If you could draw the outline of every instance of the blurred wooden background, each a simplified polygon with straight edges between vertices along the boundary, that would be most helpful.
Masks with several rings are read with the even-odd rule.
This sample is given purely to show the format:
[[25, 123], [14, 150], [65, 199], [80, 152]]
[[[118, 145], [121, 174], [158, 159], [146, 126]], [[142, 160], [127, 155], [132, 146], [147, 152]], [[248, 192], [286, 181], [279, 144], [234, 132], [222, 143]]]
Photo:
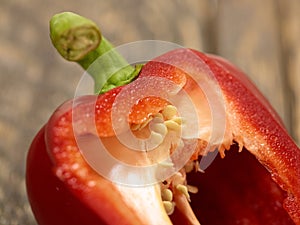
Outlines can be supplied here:
[[63, 11], [73, 11], [90, 18], [100, 25], [104, 34], [116, 45], [147, 39], [164, 40], [203, 51], [218, 54], [232, 61], [248, 74], [270, 101], [282, 118], [287, 128], [299, 145], [300, 141], [300, 0], [294, 0], [163, 0], [142, 1], [138, 0], [80, 0], [76, 1], [28, 0], [0, 0], [0, 101], [1, 105], [0, 116], [0, 225], [32, 225], [36, 224], [33, 218], [26, 196], [24, 179], [25, 159], [29, 145], [35, 134], [46, 121], [56, 107], [64, 101], [73, 97], [76, 86], [83, 73], [79, 66], [65, 61], [57, 54], [51, 44], [48, 33], [48, 21], [53, 14]]

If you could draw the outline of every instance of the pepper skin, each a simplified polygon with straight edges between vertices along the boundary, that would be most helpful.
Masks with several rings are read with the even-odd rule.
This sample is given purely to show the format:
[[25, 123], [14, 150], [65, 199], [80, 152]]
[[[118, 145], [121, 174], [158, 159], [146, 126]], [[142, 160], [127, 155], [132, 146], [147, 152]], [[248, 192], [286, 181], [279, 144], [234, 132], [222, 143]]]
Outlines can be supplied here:
[[[206, 181], [214, 187], [201, 183], [199, 187], [199, 194], [191, 195], [192, 200], [191, 204], [194, 212], [201, 224], [300, 224], [300, 150], [288, 134], [279, 118], [270, 105], [256, 88], [240, 70], [222, 58], [188, 49], [178, 49], [165, 54], [147, 63], [141, 71], [137, 80], [153, 76], [168, 78], [183, 88], [191, 97], [193, 101], [197, 101], [199, 93], [192, 80], [185, 72], [166, 63], [173, 62], [195, 70], [191, 57], [198, 57], [213, 73], [222, 91], [226, 110], [226, 130], [223, 142], [219, 144], [220, 155], [225, 159], [218, 157], [207, 170], [206, 174], [187, 174], [187, 180], [196, 184], [200, 180]], [[40, 131], [32, 143], [27, 160], [26, 182], [28, 195], [33, 211], [39, 225], [98, 224], [199, 224], [188, 209], [180, 209], [180, 195], [174, 192], [176, 204], [174, 212], [169, 218], [164, 210], [160, 196], [160, 190], [155, 186], [148, 188], [140, 189], [141, 195], [129, 188], [118, 186], [102, 177], [87, 164], [80, 153], [73, 133], [72, 112], [72, 99], [58, 108], [49, 121]], [[82, 96], [81, 105], [76, 106], [83, 118], [86, 113], [95, 113], [96, 128], [100, 139], [114, 138], [110, 115], [112, 106], [115, 99], [125, 86], [121, 86], [98, 96]], [[141, 123], [144, 119], [161, 111], [168, 103], [160, 98], [150, 98], [143, 100], [135, 105], [129, 117], [129, 123]], [[238, 186], [248, 194], [249, 199], [258, 199], [254, 196], [262, 196], [260, 205], [255, 201], [249, 208], [237, 198], [244, 194], [232, 193], [232, 187]], [[210, 173], [214, 176], [222, 169], [234, 168], [235, 163], [241, 167], [241, 171], [247, 171], [247, 174], [240, 173], [238, 168], [227, 170], [231, 172], [230, 178], [222, 177], [209, 177]], [[215, 195], [208, 195], [211, 199], [200, 199], [211, 190], [219, 192]], [[225, 212], [220, 219], [214, 213], [219, 204], [219, 210]], [[246, 182], [248, 179], [257, 183], [250, 185]], [[201, 146], [199, 146], [199, 159], [201, 156]], [[265, 216], [257, 215], [263, 210]], [[247, 165], [249, 170], [242, 167]], [[94, 108], [94, 101], [98, 110]], [[243, 152], [237, 154], [238, 149]], [[272, 190], [265, 189], [272, 186]], [[264, 208], [255, 208], [256, 205]], [[90, 129], [88, 124], [85, 128]], [[229, 167], [224, 166], [228, 163]]]

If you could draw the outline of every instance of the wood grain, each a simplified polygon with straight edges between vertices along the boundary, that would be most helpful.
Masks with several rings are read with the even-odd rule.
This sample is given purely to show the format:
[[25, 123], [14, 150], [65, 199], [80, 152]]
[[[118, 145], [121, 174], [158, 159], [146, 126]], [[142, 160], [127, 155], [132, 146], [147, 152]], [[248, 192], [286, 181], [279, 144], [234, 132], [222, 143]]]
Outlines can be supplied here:
[[299, 42], [300, 38], [300, 2], [296, 0], [290, 0], [286, 1], [280, 0], [278, 2], [280, 22], [280, 28], [281, 40], [280, 44], [282, 48], [282, 63], [284, 70], [282, 75], [284, 80], [286, 80], [286, 99], [289, 104], [289, 110], [288, 115], [291, 121], [291, 131], [298, 144], [300, 143], [300, 46]]
[[[276, 7], [273, 0], [259, 1], [260, 0], [246, 1], [230, 0], [228, 1], [220, 1], [218, 17], [218, 52], [224, 57], [229, 59], [240, 66], [242, 70], [246, 71], [252, 80], [260, 89], [263, 93], [272, 103], [276, 110], [283, 119], [283, 120], [288, 127], [290, 123], [287, 113], [287, 101], [285, 101], [285, 82], [282, 75], [283, 67], [281, 61], [280, 37]], [[276, 92], [274, 89], [276, 86]]]
[[300, 9], [299, 0], [245, 0], [241, 1], [237, 0], [192, 0], [184, 1], [180, 0], [150, 1], [127, 0], [123, 1], [113, 0], [107, 1], [99, 0], [58, 1], [18, 0], [1, 0], [0, 11], [0, 98], [1, 105], [0, 116], [0, 225], [36, 225], [26, 197], [24, 177], [26, 153], [35, 134], [47, 120], [55, 108], [64, 101], [73, 97], [76, 86], [83, 73], [79, 66], [65, 61], [55, 52], [48, 36], [48, 22], [53, 14], [63, 11], [73, 11], [90, 18], [100, 25], [104, 34], [116, 45], [144, 39], [153, 39], [174, 42], [183, 46], [195, 48], [202, 51], [219, 54], [231, 60], [247, 73], [258, 86], [278, 112], [292, 135], [300, 143], [300, 25]]

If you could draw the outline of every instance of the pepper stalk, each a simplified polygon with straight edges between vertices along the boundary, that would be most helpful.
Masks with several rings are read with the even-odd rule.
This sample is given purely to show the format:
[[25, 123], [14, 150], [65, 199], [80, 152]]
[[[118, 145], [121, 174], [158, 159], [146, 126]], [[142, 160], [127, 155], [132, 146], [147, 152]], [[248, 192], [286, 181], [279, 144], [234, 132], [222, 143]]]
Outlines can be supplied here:
[[[86, 18], [71, 12], [63, 12], [53, 16], [50, 21], [50, 37], [53, 44], [62, 57], [69, 61], [73, 61], [76, 62], [93, 77], [95, 83], [94, 92], [101, 94], [106, 92], [113, 88], [127, 84], [134, 80], [139, 73], [142, 67], [142, 65], [131, 66], [119, 53], [115, 51], [113, 45], [106, 39], [102, 36], [99, 28], [94, 22]], [[90, 67], [101, 56], [101, 68], [95, 69], [89, 69]]]

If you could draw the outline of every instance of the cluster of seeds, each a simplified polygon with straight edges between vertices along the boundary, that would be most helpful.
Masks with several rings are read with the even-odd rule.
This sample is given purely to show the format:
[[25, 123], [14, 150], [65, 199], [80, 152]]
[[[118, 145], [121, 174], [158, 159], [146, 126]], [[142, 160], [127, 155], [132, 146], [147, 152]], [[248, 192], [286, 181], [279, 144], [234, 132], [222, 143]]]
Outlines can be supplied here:
[[160, 121], [158, 120], [163, 121], [163, 123], [167, 129], [173, 130], [177, 131], [180, 130], [180, 126], [182, 122], [182, 121], [181, 117], [176, 116], [178, 115], [177, 109], [176, 107], [171, 105], [167, 105], [162, 111], [154, 115], [151, 115], [147, 120], [140, 124], [132, 124], [130, 129], [134, 131], [141, 130], [147, 126], [151, 121], [155, 120]]
[[[145, 128], [149, 128], [150, 134], [149, 132], [148, 137], [158, 145], [162, 143], [169, 132], [173, 132], [173, 133], [178, 135], [178, 140], [174, 140], [174, 144], [175, 142], [178, 147], [182, 142], [179, 134], [181, 130], [182, 118], [178, 116], [178, 112], [176, 107], [171, 105], [167, 105], [163, 110], [156, 114], [150, 116], [147, 120], [140, 124], [134, 124], [130, 127], [132, 131], [137, 132], [141, 131]], [[191, 201], [189, 193], [197, 193], [198, 191], [197, 187], [191, 186], [187, 184], [186, 179], [186, 173], [193, 171], [201, 171], [199, 166], [199, 162], [191, 160], [179, 171], [165, 181], [161, 182], [160, 186], [161, 192], [161, 196], [164, 207], [168, 215], [170, 215], [173, 213], [176, 206], [176, 195], [184, 195], [188, 203]], [[170, 148], [168, 154], [172, 154], [172, 148]]]
[[173, 213], [176, 206], [176, 202], [175, 197], [180, 194], [184, 195], [188, 202], [190, 202], [191, 201], [189, 192], [190, 193], [197, 193], [198, 191], [197, 187], [193, 186], [187, 185], [186, 180], [186, 173], [184, 169], [182, 169], [171, 177], [160, 184], [161, 192], [161, 196], [163, 203], [163, 204], [168, 215], [170, 215]]
[[[149, 128], [149, 134], [146, 134], [147, 138], [156, 146], [160, 145], [164, 140], [169, 131], [178, 132], [180, 132], [181, 128], [182, 118], [176, 115], [178, 115], [177, 109], [176, 107], [171, 105], [167, 105], [163, 110], [158, 113], [154, 115], [149, 116], [147, 120], [140, 124], [132, 124], [131, 126], [131, 130], [137, 134], [144, 133], [139, 131], [145, 131], [144, 127], [145, 128]], [[141, 146], [144, 147], [147, 149], [147, 146]]]

